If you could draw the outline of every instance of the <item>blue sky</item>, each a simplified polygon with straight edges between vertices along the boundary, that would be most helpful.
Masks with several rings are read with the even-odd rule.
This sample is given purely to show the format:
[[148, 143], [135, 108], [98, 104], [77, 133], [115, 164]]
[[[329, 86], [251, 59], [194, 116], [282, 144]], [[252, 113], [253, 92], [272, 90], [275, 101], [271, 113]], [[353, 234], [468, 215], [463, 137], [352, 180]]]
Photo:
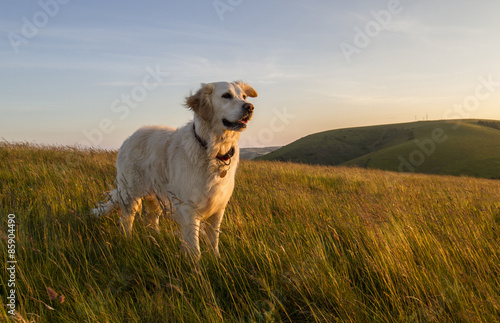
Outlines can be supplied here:
[[244, 79], [260, 93], [253, 101], [257, 113], [240, 141], [242, 146], [284, 145], [308, 134], [331, 129], [429, 119], [483, 118], [500, 120], [500, 18], [500, 2], [491, 0], [474, 1], [386, 0], [353, 1], [349, 0], [256, 1], [242, 0], [110, 1], [41, 0], [37, 1], [10, 1], [0, 4], [0, 137], [8, 140], [55, 144], [90, 144], [104, 148], [118, 148], [124, 139], [142, 125], [157, 124], [180, 127], [191, 119], [191, 113], [182, 106], [185, 96], [203, 82]]

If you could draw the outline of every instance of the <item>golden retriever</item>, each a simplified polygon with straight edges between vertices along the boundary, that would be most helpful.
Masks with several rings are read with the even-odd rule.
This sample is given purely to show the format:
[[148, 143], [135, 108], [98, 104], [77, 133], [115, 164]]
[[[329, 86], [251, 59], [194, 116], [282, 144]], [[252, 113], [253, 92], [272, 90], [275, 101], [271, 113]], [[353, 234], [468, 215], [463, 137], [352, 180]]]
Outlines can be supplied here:
[[226, 206], [233, 192], [235, 174], [239, 159], [239, 150], [238, 143], [240, 132], [244, 130], [253, 115], [254, 106], [247, 101], [247, 97], [257, 97], [257, 93], [249, 84], [238, 82], [220, 82], [205, 84], [195, 93], [187, 97], [185, 106], [194, 112], [194, 119], [186, 125], [176, 130], [167, 127], [155, 126], [143, 127], [130, 136], [123, 144], [119, 150], [117, 158], [117, 188], [109, 194], [109, 202], [101, 204], [93, 210], [94, 215], [100, 216], [119, 206], [122, 211], [120, 223], [125, 234], [130, 235], [136, 213], [140, 212], [144, 203], [151, 225], [158, 231], [159, 217], [165, 207], [171, 209], [174, 220], [180, 225], [182, 250], [198, 258], [200, 254], [199, 237], [201, 225], [204, 224], [204, 231], [214, 253], [219, 254], [219, 230]]

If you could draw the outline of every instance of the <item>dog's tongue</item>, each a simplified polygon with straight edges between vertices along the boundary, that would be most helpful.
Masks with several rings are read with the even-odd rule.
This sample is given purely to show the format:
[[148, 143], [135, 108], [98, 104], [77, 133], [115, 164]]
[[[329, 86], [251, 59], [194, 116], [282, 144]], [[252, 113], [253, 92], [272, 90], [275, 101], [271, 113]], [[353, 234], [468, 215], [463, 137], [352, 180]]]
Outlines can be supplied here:
[[241, 123], [246, 124], [249, 122], [250, 118], [251, 117], [246, 117], [238, 121]]

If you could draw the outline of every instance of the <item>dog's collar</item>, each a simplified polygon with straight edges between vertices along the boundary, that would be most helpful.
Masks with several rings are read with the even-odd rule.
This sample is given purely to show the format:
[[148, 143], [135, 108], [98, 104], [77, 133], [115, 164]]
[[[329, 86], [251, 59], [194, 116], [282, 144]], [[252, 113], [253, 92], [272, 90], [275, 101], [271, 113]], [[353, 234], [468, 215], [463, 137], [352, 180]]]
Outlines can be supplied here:
[[[218, 159], [224, 162], [226, 162], [228, 161], [234, 156], [235, 152], [235, 147], [233, 146], [226, 154], [222, 155], [220, 153], [215, 157]], [[195, 137], [200, 144], [205, 150], [208, 149], [208, 146], [207, 142], [202, 139], [196, 132], [195, 124], [193, 122], [193, 130]]]
[[204, 149], [207, 149], [208, 147], [206, 140], [205, 142], [201, 137], [200, 138], [196, 132], [195, 125], [193, 122], [193, 131], [195, 136], [197, 140]]

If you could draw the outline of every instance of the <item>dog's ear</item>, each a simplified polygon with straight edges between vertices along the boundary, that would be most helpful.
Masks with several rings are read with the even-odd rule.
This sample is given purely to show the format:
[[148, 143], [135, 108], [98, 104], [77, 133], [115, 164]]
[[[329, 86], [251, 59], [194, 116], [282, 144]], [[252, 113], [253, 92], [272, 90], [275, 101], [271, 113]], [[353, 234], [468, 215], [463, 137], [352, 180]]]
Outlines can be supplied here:
[[186, 100], [185, 106], [190, 109], [194, 111], [198, 116], [207, 121], [209, 121], [212, 116], [212, 106], [210, 98], [214, 88], [212, 84], [202, 84], [202, 86], [195, 94], [191, 94]]
[[258, 95], [254, 88], [247, 84], [241, 81], [236, 81], [235, 83], [244, 91], [247, 96], [252, 97], [257, 97]]

